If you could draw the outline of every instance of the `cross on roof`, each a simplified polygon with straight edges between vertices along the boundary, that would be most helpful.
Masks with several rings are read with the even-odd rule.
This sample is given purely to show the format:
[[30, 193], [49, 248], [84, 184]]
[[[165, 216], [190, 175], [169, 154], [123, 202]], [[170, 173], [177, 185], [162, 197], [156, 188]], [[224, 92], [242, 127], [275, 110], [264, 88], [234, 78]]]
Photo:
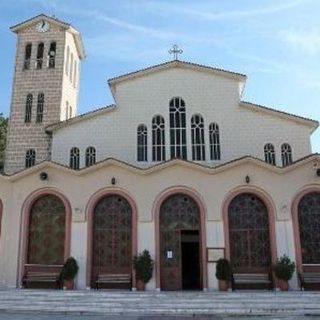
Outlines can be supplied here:
[[183, 52], [183, 50], [178, 48], [178, 44], [177, 46], [176, 44], [172, 46], [174, 47], [168, 51], [170, 53], [168, 54], [173, 54], [174, 56], [174, 60], [178, 60], [178, 54], [182, 54]]

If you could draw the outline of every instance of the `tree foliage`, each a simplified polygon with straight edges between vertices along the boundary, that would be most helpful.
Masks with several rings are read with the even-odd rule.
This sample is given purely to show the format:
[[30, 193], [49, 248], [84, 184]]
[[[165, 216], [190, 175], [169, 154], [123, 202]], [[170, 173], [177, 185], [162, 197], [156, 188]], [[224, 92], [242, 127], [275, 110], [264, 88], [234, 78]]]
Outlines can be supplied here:
[[4, 117], [2, 113], [0, 113], [0, 172], [2, 172], [3, 171], [5, 156], [6, 139], [8, 124], [8, 119]]

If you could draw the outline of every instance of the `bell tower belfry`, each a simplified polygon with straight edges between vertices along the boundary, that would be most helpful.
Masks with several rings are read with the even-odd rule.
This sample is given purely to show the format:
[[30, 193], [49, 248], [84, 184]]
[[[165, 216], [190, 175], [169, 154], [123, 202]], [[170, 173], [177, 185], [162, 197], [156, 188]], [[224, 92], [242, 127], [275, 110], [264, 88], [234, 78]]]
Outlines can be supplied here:
[[5, 173], [10, 174], [32, 166], [42, 161], [50, 159], [50, 135], [46, 133], [46, 127], [51, 124], [74, 117], [77, 113], [78, 93], [79, 95], [80, 64], [85, 55], [80, 33], [69, 24], [42, 14], [12, 27], [12, 31], [17, 34], [17, 42], [13, 84], [6, 152]]

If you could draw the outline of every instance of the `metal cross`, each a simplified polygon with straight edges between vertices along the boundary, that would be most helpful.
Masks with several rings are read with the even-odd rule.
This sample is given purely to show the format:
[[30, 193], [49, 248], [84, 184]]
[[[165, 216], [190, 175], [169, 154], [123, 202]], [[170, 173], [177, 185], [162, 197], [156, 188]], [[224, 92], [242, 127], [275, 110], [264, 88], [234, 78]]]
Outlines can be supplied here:
[[182, 49], [178, 49], [178, 45], [174, 44], [176, 45], [173, 45], [173, 49], [170, 49], [169, 52], [168, 50], [169, 54], [173, 54], [174, 56], [174, 60], [178, 60], [178, 54], [182, 54], [183, 52], [183, 50]]

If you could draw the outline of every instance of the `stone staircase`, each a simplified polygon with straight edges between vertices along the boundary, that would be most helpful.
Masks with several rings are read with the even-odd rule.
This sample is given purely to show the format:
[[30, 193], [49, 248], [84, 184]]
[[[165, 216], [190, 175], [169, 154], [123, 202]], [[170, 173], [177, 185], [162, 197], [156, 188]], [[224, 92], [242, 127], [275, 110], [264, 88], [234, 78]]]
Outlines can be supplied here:
[[320, 315], [320, 292], [247, 292], [243, 291], [222, 293], [218, 292], [160, 292], [150, 291], [146, 292], [106, 291], [85, 290], [81, 291], [41, 290], [28, 290], [9, 289], [0, 291], [0, 312], [35, 313], [48, 313], [102, 315], [182, 315], [186, 316], [201, 315], [274, 315], [281, 316]]

